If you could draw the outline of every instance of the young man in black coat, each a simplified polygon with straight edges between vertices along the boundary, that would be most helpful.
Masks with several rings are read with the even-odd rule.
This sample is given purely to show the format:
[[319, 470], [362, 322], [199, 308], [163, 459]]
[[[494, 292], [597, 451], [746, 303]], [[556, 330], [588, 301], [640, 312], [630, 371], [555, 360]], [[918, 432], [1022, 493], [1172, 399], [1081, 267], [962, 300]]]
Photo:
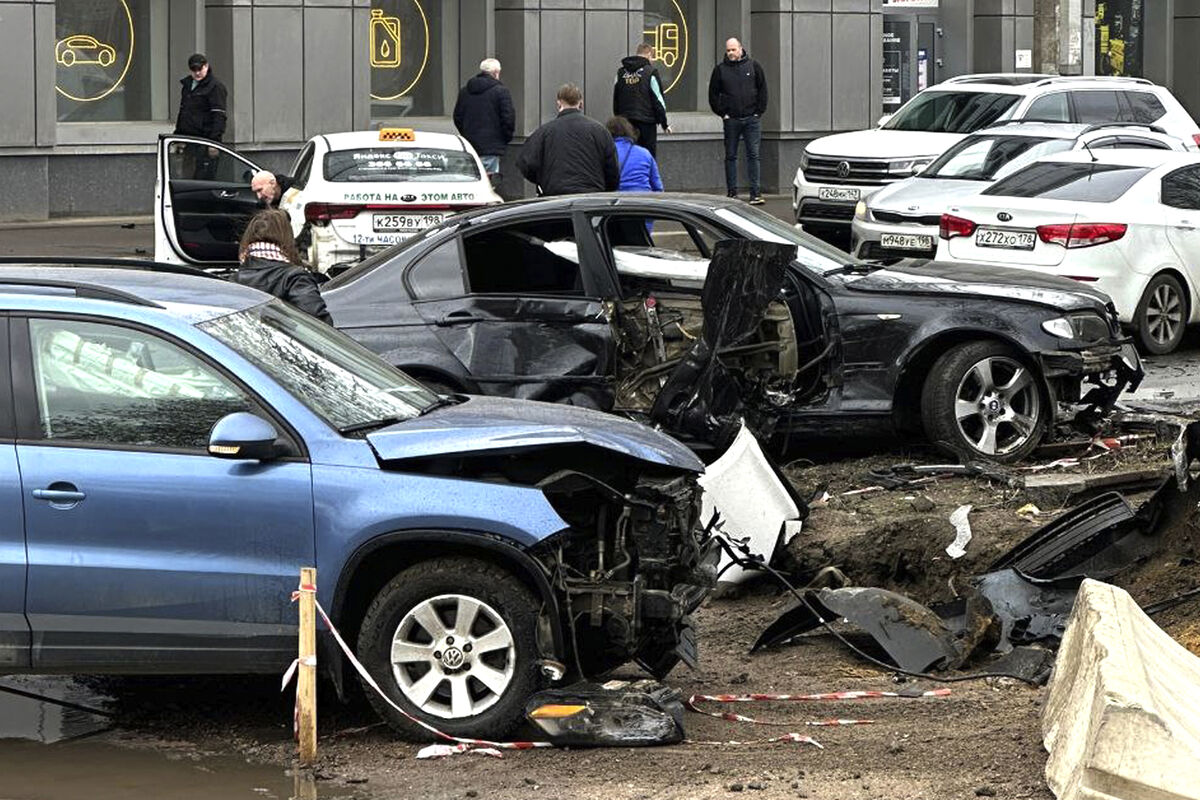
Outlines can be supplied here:
[[638, 133], [637, 144], [647, 149], [656, 158], [657, 127], [669, 131], [662, 84], [658, 71], [652, 64], [653, 49], [649, 44], [641, 43], [636, 48], [635, 55], [625, 57], [616, 75], [613, 92], [613, 115], [627, 118], [634, 126]]
[[454, 123], [457, 130], [472, 146], [480, 157], [484, 167], [494, 185], [498, 182], [500, 170], [500, 160], [513, 136], [515, 128], [515, 111], [509, 89], [500, 82], [501, 64], [495, 58], [486, 58], [480, 64], [480, 73], [469, 80], [460, 90], [453, 114]]
[[605, 126], [582, 114], [583, 95], [578, 86], [568, 83], [559, 88], [556, 99], [558, 115], [535, 130], [525, 142], [518, 157], [517, 165], [525, 178], [539, 187], [540, 193], [545, 196], [589, 192], [616, 191], [619, 186], [620, 174], [617, 162], [615, 143]]
[[726, 182], [728, 196], [737, 197], [737, 165], [739, 140], [745, 140], [751, 204], [762, 204], [760, 185], [760, 163], [761, 117], [767, 109], [768, 95], [766, 80], [761, 66], [747, 55], [738, 38], [729, 38], [725, 46], [725, 59], [714, 67], [709, 83], [709, 101], [712, 111], [722, 118], [724, 129]]
[[[201, 53], [194, 53], [188, 59], [189, 75], [181, 79], [181, 97], [175, 130], [176, 134], [199, 137], [218, 142], [222, 140], [227, 120], [227, 89], [211, 72], [206, 56]], [[185, 152], [185, 174], [190, 174], [200, 180], [212, 180], [215, 176], [217, 149], [210, 147], [190, 146]]]

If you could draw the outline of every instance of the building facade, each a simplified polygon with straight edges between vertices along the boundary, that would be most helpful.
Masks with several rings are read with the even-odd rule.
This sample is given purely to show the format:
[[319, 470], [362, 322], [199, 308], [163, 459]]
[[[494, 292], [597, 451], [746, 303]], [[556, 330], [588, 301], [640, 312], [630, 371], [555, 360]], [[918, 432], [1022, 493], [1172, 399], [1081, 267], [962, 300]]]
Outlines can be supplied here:
[[189, 53], [206, 52], [212, 72], [228, 87], [230, 112], [224, 141], [266, 166], [285, 171], [302, 143], [317, 133], [391, 125], [452, 131], [450, 117], [460, 85], [475, 73], [485, 55], [499, 58], [517, 110], [517, 138], [504, 161], [506, 194], [529, 193], [511, 165], [523, 138], [554, 114], [554, 91], [567, 80], [579, 84], [585, 92], [585, 112], [603, 121], [611, 110], [611, 88], [619, 61], [643, 40], [655, 45], [674, 133], [659, 137], [660, 168], [669, 189], [706, 190], [723, 186], [721, 123], [708, 109], [706, 84], [728, 36], [738, 36], [766, 72], [771, 97], [763, 128], [763, 181], [766, 191], [786, 191], [805, 142], [830, 132], [868, 127], [924, 87], [966, 71], [995, 71], [1126, 72], [1174, 86], [1188, 108], [1200, 108], [1200, 87], [1193, 86], [1200, 50], [1186, 46], [1200, 31], [1199, 0], [439, 0], [0, 0], [0, 187], [0, 221], [148, 213], [152, 208], [156, 138], [172, 130]]

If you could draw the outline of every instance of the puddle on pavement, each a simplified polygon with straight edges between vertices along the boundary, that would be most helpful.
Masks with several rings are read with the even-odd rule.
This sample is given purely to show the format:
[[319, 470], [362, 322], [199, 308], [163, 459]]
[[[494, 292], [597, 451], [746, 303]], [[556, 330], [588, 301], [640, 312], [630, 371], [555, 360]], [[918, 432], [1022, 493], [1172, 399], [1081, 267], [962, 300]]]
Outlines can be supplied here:
[[261, 800], [321, 800], [364, 798], [366, 793], [342, 786], [314, 782], [307, 774], [293, 775], [278, 767], [250, 764], [238, 756], [203, 755], [187, 749], [161, 751], [123, 746], [110, 742], [112, 719], [86, 710], [106, 711], [110, 700], [72, 679], [31, 676], [6, 676], [0, 686], [69, 703], [71, 707], [0, 690], [0, 796], [5, 800], [68, 800], [86, 796], [90, 800], [127, 800], [134, 797], [152, 797], [158, 800], [192, 800], [196, 798], [257, 798]]

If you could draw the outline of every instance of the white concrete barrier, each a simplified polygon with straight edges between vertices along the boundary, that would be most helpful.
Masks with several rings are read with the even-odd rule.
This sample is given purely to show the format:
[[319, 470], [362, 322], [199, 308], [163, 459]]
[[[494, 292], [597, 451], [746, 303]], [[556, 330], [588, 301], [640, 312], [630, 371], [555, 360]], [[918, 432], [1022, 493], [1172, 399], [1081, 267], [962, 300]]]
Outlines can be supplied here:
[[1060, 800], [1200, 800], [1200, 659], [1183, 648], [1146, 616], [1124, 590], [1095, 580], [1083, 581], [1058, 654], [1043, 715], [1044, 743], [1050, 755], [1046, 768], [1047, 783]]

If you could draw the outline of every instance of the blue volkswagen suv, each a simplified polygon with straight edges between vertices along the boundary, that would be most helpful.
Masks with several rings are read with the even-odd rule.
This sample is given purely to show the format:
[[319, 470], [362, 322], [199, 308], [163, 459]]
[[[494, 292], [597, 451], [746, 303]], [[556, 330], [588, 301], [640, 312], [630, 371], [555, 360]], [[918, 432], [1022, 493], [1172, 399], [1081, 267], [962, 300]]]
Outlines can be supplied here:
[[[52, 264], [0, 264], [0, 597], [0, 672], [227, 673], [281, 671], [295, 656], [296, 609], [288, 602], [302, 565], [317, 566], [319, 598], [375, 679], [400, 707], [452, 734], [499, 738], [516, 726], [529, 693], [558, 678], [595, 675], [634, 659], [659, 676], [696, 655], [689, 616], [714, 584], [715, 546], [699, 520], [698, 458], [682, 444], [649, 428], [599, 412], [527, 401], [438, 396], [339, 332], [254, 289], [161, 265], [112, 262]], [[424, 733], [368, 691], [381, 715], [403, 734]], [[322, 658], [340, 686], [342, 658]]]

